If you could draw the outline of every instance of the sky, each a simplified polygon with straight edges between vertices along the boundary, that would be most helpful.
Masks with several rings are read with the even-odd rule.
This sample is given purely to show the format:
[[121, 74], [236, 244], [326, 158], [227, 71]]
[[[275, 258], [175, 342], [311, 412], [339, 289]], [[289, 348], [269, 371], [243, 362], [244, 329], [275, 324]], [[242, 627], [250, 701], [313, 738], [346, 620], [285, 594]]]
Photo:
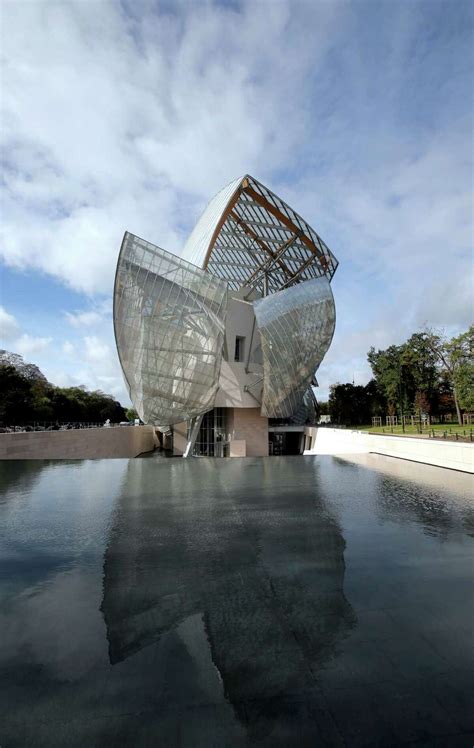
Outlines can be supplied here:
[[347, 1], [253, 0], [249, 2], [190, 2], [134, 0], [61, 2], [6, 0], [0, 6], [2, 45], [0, 90], [2, 154], [0, 268], [0, 346], [38, 365], [50, 381], [61, 386], [83, 385], [109, 393], [125, 404], [129, 403], [115, 348], [112, 318], [112, 295], [115, 267], [125, 229], [177, 254], [208, 200], [232, 179], [249, 172], [309, 221], [341, 263], [332, 282], [337, 312], [336, 334], [318, 373], [320, 399], [326, 399], [331, 383], [352, 381], [364, 385], [370, 377], [366, 351], [399, 343], [426, 324], [452, 334], [464, 329], [473, 321], [473, 6], [470, 1], [406, 0]]

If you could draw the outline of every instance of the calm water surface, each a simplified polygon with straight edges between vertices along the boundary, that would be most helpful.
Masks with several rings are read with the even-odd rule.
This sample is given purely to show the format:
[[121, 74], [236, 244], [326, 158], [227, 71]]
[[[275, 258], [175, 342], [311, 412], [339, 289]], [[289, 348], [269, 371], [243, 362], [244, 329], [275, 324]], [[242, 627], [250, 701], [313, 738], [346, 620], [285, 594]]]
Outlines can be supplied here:
[[108, 460], [65, 462], [0, 462], [0, 746], [13, 746], [388, 746], [393, 745], [472, 746], [474, 742], [474, 649], [473, 632], [474, 507], [471, 477], [459, 473], [376, 456], [363, 458], [301, 457], [218, 460]]

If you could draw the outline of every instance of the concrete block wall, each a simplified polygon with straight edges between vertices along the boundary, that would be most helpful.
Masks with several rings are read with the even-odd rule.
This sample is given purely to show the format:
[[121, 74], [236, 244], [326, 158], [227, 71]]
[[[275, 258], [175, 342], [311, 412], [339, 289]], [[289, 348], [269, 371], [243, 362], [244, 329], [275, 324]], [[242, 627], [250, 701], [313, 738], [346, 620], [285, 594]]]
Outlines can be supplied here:
[[444, 441], [425, 438], [387, 436], [345, 429], [337, 429], [310, 427], [305, 427], [306, 442], [311, 437], [311, 447], [305, 450], [304, 454], [362, 454], [375, 453], [457, 470], [474, 473], [474, 444]]
[[0, 434], [0, 459], [88, 459], [111, 458], [128, 458], [135, 457], [142, 453], [152, 451], [158, 443], [154, 428], [150, 426], [128, 426], [122, 427], [81, 429], [75, 430], [14, 433]]

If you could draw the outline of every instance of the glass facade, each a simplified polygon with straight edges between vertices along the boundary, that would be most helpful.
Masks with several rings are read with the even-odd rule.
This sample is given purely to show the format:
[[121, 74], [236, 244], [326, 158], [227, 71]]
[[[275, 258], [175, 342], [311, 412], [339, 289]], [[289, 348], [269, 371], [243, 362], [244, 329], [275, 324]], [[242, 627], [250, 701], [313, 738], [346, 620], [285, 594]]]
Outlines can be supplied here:
[[114, 326], [119, 357], [132, 401], [143, 422], [164, 426], [188, 420], [212, 408], [217, 390], [221, 361], [227, 304], [227, 287], [225, 283], [191, 264], [127, 232], [124, 237], [118, 263], [114, 293]]
[[221, 457], [225, 457], [229, 456], [229, 443], [227, 431], [227, 408], [215, 408], [204, 415], [196, 442], [194, 446], [193, 454], [198, 456]]
[[294, 286], [253, 302], [258, 328], [260, 333], [264, 365], [264, 377], [262, 407], [262, 415], [274, 418], [289, 418], [298, 410], [314, 374], [330, 345], [335, 327], [335, 306], [329, 282], [324, 276]]
[[323, 240], [306, 221], [281, 199], [261, 183], [248, 174], [229, 184], [211, 200], [192, 232], [183, 250], [183, 257], [225, 281], [232, 292], [245, 287], [254, 288], [257, 295], [266, 295], [299, 282], [323, 275], [331, 279], [337, 267], [337, 260]]
[[[335, 309], [330, 283], [339, 263], [329, 248], [305, 220], [269, 189], [248, 174], [228, 184], [210, 202], [184, 246], [181, 258], [126, 232], [118, 261], [114, 295], [114, 323], [118, 353], [132, 401], [142, 421], [165, 428], [206, 414], [197, 435], [197, 454], [226, 454], [227, 447], [223, 417], [214, 407], [220, 382], [219, 405], [254, 407], [259, 404], [262, 379], [261, 416], [304, 423], [314, 410], [310, 397], [312, 379], [330, 344], [335, 327]], [[250, 357], [254, 335], [264, 368], [259, 361], [258, 378], [248, 381]], [[220, 378], [229, 295], [239, 300], [242, 308], [232, 304], [234, 318], [228, 323], [225, 367]], [[197, 422], [185, 454], [190, 454], [198, 428]], [[244, 304], [253, 305], [255, 317], [242, 309]]]

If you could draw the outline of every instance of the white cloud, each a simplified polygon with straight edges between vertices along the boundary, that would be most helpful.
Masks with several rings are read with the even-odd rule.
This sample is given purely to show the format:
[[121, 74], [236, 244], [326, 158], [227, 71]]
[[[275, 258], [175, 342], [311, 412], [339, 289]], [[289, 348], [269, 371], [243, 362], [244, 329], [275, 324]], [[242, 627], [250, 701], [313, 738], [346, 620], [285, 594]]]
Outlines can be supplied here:
[[27, 357], [31, 354], [38, 354], [43, 352], [48, 349], [53, 339], [49, 337], [34, 336], [22, 331], [20, 326], [15, 317], [6, 311], [4, 307], [0, 306], [0, 346], [5, 346], [10, 351]]
[[84, 339], [86, 360], [90, 362], [108, 362], [112, 360], [112, 352], [108, 344], [107, 344], [96, 336], [86, 336]]
[[[191, 4], [162, 17], [151, 12], [134, 21], [118, 3], [69, 3], [61, 5], [45, 2], [31, 5], [9, 4], [4, 10], [10, 30], [4, 40], [6, 65], [3, 98], [6, 113], [4, 135], [9, 154], [4, 197], [8, 220], [2, 252], [5, 262], [18, 267], [34, 267], [52, 274], [77, 289], [89, 292], [110, 292], [120, 241], [126, 228], [169, 249], [178, 251], [197, 213], [216, 190], [246, 170], [261, 174], [270, 161], [276, 169], [298, 145], [310, 112], [293, 117], [293, 109], [306, 99], [294, 81], [311, 70], [315, 60], [330, 44], [330, 31], [337, 15], [330, 6], [304, 5], [314, 31], [294, 24], [288, 2], [274, 3], [269, 13], [266, 4], [244, 5], [241, 12], [205, 4]], [[278, 126], [292, 117], [292, 128]], [[298, 38], [298, 55], [291, 49]]]
[[2, 307], [0, 307], [0, 346], [10, 351], [24, 356], [26, 361], [36, 364], [51, 383], [61, 387], [85, 386], [90, 390], [100, 390], [113, 396], [126, 406], [130, 404], [115, 348], [110, 317], [110, 300], [102, 300], [93, 307], [98, 311], [69, 313], [73, 323], [73, 328], [79, 331], [96, 321], [97, 334], [71, 340], [62, 338], [58, 330], [54, 336], [37, 336], [22, 331], [16, 319]]
[[32, 336], [24, 332], [15, 342], [15, 352], [23, 356], [27, 356], [33, 354], [43, 353], [51, 344], [53, 340], [51, 337], [38, 337]]
[[[463, 3], [448, 13], [436, 5], [431, 15], [433, 34], [427, 34], [419, 5], [385, 4], [381, 13], [367, 14], [362, 6], [285, 0], [222, 6], [210, 2], [174, 3], [172, 10], [159, 12], [152, 3], [48, 2], [6, 4], [2, 11], [5, 25], [3, 86], [5, 182], [2, 198], [6, 220], [0, 257], [11, 266], [44, 271], [90, 296], [89, 308], [67, 312], [71, 342], [80, 360], [79, 371], [69, 371], [71, 352], [54, 334], [56, 348], [67, 358], [44, 363], [78, 383], [125, 392], [113, 341], [110, 298], [120, 242], [125, 228], [171, 251], [179, 251], [199, 211], [218, 189], [241, 173], [249, 172], [270, 186], [313, 224], [341, 262], [333, 283], [338, 321], [333, 345], [317, 376], [325, 392], [331, 382], [357, 380], [371, 375], [365, 357], [370, 344], [382, 348], [407, 336], [421, 324], [464, 326], [472, 320], [472, 174], [469, 82], [464, 61], [470, 40], [466, 25], [455, 21]], [[108, 295], [107, 301], [94, 301], [98, 293]]]
[[85, 327], [94, 326], [102, 322], [103, 318], [98, 312], [92, 311], [88, 311], [84, 312], [66, 312], [65, 315], [71, 325], [76, 328], [81, 327]]
[[127, 407], [131, 403], [127, 392], [115, 349], [112, 343], [111, 331], [76, 339], [73, 345], [70, 340], [54, 343], [55, 355], [38, 356], [34, 359], [50, 382], [62, 387], [70, 387], [83, 385], [89, 390], [99, 390], [111, 395]]
[[20, 327], [17, 321], [14, 316], [7, 312], [3, 306], [0, 306], [0, 336], [6, 340], [16, 339], [20, 333]]

